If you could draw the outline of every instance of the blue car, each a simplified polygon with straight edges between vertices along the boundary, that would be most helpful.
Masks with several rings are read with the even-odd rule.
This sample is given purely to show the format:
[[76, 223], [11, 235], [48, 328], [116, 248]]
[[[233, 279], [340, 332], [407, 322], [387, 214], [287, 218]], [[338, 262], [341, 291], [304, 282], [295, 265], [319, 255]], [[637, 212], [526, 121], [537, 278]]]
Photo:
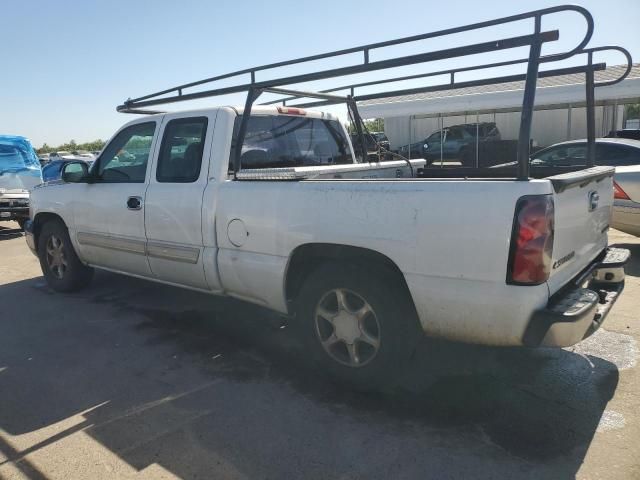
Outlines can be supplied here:
[[[43, 167], [42, 170], [43, 181], [46, 182], [53, 181], [61, 179], [62, 171], [65, 165], [71, 162], [78, 161], [76, 160], [70, 160], [64, 159], [62, 160], [55, 160], [50, 162]], [[87, 160], [88, 167], [92, 167], [91, 166], [93, 162]]]

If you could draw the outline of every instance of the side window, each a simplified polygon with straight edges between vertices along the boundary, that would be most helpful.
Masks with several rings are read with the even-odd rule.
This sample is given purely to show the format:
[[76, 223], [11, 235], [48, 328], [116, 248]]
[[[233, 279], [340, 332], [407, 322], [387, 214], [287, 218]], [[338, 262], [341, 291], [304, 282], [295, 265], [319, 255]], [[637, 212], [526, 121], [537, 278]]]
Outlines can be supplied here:
[[449, 129], [447, 135], [447, 141], [454, 141], [461, 140], [463, 139], [463, 135], [461, 130], [456, 128], [454, 129]]
[[440, 131], [437, 131], [429, 136], [426, 140], [427, 143], [432, 143], [437, 142], [438, 144], [441, 140], [442, 136], [444, 133]]
[[[252, 116], [249, 120], [245, 137], [241, 152], [241, 169], [272, 168], [345, 164], [352, 163], [352, 157], [347, 139], [340, 125], [337, 121], [294, 116]], [[238, 116], [236, 120], [234, 131], [234, 143], [237, 135], [242, 117]], [[236, 147], [235, 143], [231, 150], [230, 165], [231, 171]]]
[[634, 153], [633, 149], [618, 145], [606, 144], [596, 144], [596, 164], [610, 166], [620, 166], [635, 165], [640, 163], [640, 153]]
[[545, 152], [535, 154], [534, 159], [539, 162], [532, 162], [549, 166], [561, 166], [584, 165], [586, 161], [586, 145], [582, 144], [572, 145], [564, 145], [550, 149]]
[[170, 120], [165, 128], [159, 156], [156, 176], [157, 182], [180, 183], [191, 183], [196, 181], [200, 175], [205, 138], [208, 122], [207, 117], [194, 117], [190, 118]]
[[144, 183], [145, 175], [156, 125], [155, 121], [130, 126], [121, 131], [106, 147], [97, 162], [97, 167], [92, 170], [98, 175], [98, 181], [109, 183]]

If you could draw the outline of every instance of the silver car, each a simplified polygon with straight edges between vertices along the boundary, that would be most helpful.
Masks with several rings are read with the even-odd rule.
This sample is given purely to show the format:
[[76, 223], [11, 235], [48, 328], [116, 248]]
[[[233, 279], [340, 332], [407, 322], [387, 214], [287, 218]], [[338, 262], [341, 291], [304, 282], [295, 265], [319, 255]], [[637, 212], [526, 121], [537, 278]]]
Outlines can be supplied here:
[[621, 167], [617, 167], [614, 182], [614, 202], [612, 222], [612, 226], [619, 230], [633, 235], [640, 236], [640, 165], [635, 166]]
[[[596, 165], [616, 166], [616, 173], [614, 177], [614, 203], [612, 221], [612, 227], [627, 233], [640, 236], [640, 140], [618, 138], [597, 138], [596, 143]], [[553, 145], [537, 152], [532, 157], [531, 164], [541, 166], [563, 166], [584, 165], [586, 158], [586, 140], [574, 140]]]

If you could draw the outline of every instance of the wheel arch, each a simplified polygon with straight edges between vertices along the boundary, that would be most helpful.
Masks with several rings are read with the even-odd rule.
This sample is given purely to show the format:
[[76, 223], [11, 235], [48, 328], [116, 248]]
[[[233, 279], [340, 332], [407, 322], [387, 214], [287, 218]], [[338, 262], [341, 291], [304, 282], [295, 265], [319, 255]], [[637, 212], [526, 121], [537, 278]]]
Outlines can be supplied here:
[[413, 305], [413, 299], [403, 273], [394, 261], [387, 256], [377, 251], [371, 249], [342, 244], [320, 243], [309, 243], [298, 246], [291, 254], [285, 273], [284, 283], [285, 291], [285, 298], [290, 311], [303, 283], [308, 276], [324, 262], [331, 261], [338, 261], [345, 262], [377, 271], [390, 277], [389, 281], [399, 282]]
[[40, 212], [35, 215], [33, 222], [33, 228], [34, 242], [37, 247], [39, 240], [39, 235], [45, 223], [52, 221], [58, 221], [68, 228], [66, 223], [62, 217], [59, 214], [51, 212]]

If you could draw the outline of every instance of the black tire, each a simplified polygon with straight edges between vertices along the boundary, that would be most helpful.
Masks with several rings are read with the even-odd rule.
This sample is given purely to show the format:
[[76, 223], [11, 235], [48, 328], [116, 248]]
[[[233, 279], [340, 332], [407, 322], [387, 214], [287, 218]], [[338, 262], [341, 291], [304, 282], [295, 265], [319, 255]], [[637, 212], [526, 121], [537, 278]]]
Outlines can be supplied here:
[[[373, 269], [355, 265], [328, 263], [319, 267], [307, 277], [296, 300], [296, 315], [305, 350], [314, 365], [332, 377], [361, 389], [376, 389], [393, 387], [398, 375], [412, 355], [417, 344], [423, 336], [410, 296], [401, 282], [389, 282], [389, 278], [396, 278], [395, 274], [385, 269]], [[380, 345], [376, 348], [363, 341], [351, 339], [362, 365], [350, 366], [342, 362], [351, 363], [347, 342], [340, 340], [327, 351], [320, 341], [331, 337], [329, 330], [333, 329], [334, 342], [337, 335], [337, 316], [330, 322], [325, 322], [321, 314], [317, 320], [316, 315], [318, 306], [328, 307], [335, 290], [345, 290], [351, 310], [364, 308], [360, 300], [365, 301], [374, 312], [363, 320], [370, 323], [365, 327], [358, 321], [359, 332], [368, 331], [369, 338], [377, 336]], [[335, 310], [339, 315], [340, 310], [337, 306]]]
[[25, 218], [19, 218], [15, 221], [19, 224], [19, 228], [22, 230], [24, 230], [24, 226], [26, 222], [27, 219]]
[[42, 226], [38, 240], [38, 256], [45, 279], [49, 287], [58, 292], [72, 292], [77, 291], [89, 285], [93, 276], [93, 269], [84, 265], [77, 256], [69, 237], [68, 230], [62, 222], [53, 220], [47, 222]]

